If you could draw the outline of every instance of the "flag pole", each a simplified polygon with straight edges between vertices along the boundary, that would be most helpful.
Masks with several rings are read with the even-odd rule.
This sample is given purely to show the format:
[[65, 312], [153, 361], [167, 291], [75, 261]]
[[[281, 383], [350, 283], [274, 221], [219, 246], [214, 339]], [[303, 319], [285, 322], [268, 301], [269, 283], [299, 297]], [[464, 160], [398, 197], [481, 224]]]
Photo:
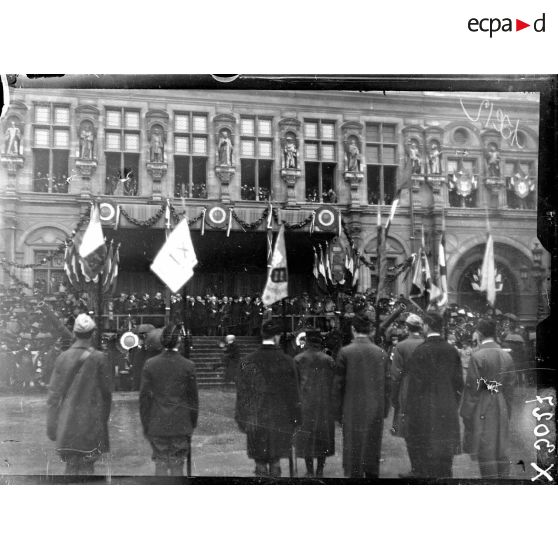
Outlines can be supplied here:
[[[102, 347], [103, 321], [103, 292], [104, 272], [102, 280], [100, 274], [99, 276], [97, 284], [97, 313], [98, 317], [97, 330], [97, 347], [100, 351]], [[107, 255], [104, 256], [107, 257]]]

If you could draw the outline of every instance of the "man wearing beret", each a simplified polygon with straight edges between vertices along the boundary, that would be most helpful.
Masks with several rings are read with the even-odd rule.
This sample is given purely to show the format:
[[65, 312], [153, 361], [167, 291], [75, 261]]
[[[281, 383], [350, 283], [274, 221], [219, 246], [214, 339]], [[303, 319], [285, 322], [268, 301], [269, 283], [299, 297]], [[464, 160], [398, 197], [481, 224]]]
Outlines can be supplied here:
[[109, 451], [108, 424], [111, 404], [112, 376], [106, 355], [94, 349], [94, 333], [96, 325], [93, 319], [86, 314], [79, 314], [75, 319], [73, 330], [76, 340], [71, 346], [56, 359], [48, 393], [47, 436], [56, 443], [56, 449], [66, 463], [65, 475], [90, 475], [94, 473], [94, 464], [101, 454]]
[[[406, 326], [409, 332], [409, 336], [398, 344], [394, 350], [390, 373], [391, 379], [391, 398], [394, 409], [394, 415], [392, 433], [397, 436], [406, 437], [408, 424], [407, 421], [407, 400], [410, 362], [415, 349], [424, 342], [423, 331], [423, 321], [418, 315], [410, 313], [405, 321]], [[411, 464], [411, 474], [399, 476], [413, 476], [415, 472], [416, 451], [411, 441], [407, 442], [407, 448]]]
[[279, 346], [281, 330], [271, 319], [262, 323], [262, 345], [242, 361], [237, 383], [237, 395], [235, 419], [241, 431], [247, 434], [247, 449], [248, 457], [254, 460], [256, 465], [255, 472], [256, 477], [270, 477], [275, 478], [281, 476], [280, 459], [289, 457], [291, 450], [293, 432], [300, 419], [300, 414], [296, 368], [293, 359], [284, 353]]
[[370, 340], [371, 326], [370, 319], [365, 315], [355, 313], [350, 327], [353, 339], [351, 343], [340, 350], [337, 359], [333, 391], [337, 417], [343, 428], [343, 467], [345, 476], [353, 478], [378, 478], [379, 470], [383, 424], [389, 410], [389, 361], [386, 353]]
[[442, 338], [443, 321], [441, 315], [430, 311], [425, 317], [425, 325], [426, 341], [416, 348], [411, 358], [407, 399], [408, 431], [406, 437], [407, 445], [415, 447], [414, 458], [415, 477], [440, 479], [451, 478], [453, 457], [460, 452], [460, 429], [458, 411], [463, 385], [463, 380], [460, 357], [456, 348]]

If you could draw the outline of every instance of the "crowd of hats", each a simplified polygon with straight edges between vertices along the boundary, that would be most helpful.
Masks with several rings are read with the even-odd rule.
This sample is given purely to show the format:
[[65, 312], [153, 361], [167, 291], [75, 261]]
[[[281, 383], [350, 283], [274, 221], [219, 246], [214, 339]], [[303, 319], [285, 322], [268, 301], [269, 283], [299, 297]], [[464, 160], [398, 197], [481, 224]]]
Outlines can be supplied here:
[[2, 341], [12, 350], [20, 350], [25, 344], [30, 343], [33, 350], [39, 350], [53, 343], [56, 339], [57, 334], [41, 306], [43, 302], [48, 305], [56, 317], [69, 331], [73, 330], [75, 319], [80, 313], [88, 313], [90, 309], [90, 301], [86, 292], [78, 296], [67, 292], [60, 292], [50, 295], [35, 289], [32, 295], [26, 295], [24, 289], [15, 286], [7, 287], [0, 286], [0, 327], [3, 333]]

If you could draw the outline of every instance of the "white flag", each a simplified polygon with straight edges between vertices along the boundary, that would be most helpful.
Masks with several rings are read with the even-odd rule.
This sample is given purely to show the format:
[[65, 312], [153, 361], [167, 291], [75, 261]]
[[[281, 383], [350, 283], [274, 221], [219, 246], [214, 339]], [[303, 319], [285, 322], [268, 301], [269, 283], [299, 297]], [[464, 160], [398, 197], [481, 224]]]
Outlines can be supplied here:
[[271, 262], [271, 265], [262, 297], [263, 304], [267, 307], [278, 301], [288, 296], [288, 277], [286, 249], [284, 234], [284, 225], [282, 225], [278, 234], [275, 244]]
[[193, 269], [198, 263], [192, 242], [186, 216], [171, 233], [155, 258], [151, 266], [151, 270], [175, 293], [193, 276]]
[[489, 234], [487, 240], [485, 252], [482, 265], [481, 274], [480, 290], [481, 292], [485, 291], [486, 293], [488, 303], [493, 307], [496, 296], [496, 277], [494, 257], [494, 252], [493, 239], [491, 234]]

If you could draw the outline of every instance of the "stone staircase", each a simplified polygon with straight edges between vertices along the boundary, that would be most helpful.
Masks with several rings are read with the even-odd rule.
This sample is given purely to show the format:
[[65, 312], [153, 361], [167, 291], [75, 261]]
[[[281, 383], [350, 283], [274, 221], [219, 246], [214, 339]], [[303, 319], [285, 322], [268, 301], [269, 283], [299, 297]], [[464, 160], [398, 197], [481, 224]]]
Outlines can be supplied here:
[[[224, 349], [219, 346], [220, 343], [224, 342], [224, 338], [220, 336], [194, 336], [192, 342], [193, 348], [190, 353], [190, 358], [196, 365], [197, 380], [199, 386], [209, 387], [213, 387], [225, 385], [224, 380], [224, 368], [222, 363], [223, 353]], [[239, 346], [241, 359], [255, 350], [261, 342], [259, 337], [247, 337], [236, 336], [236, 342]]]

